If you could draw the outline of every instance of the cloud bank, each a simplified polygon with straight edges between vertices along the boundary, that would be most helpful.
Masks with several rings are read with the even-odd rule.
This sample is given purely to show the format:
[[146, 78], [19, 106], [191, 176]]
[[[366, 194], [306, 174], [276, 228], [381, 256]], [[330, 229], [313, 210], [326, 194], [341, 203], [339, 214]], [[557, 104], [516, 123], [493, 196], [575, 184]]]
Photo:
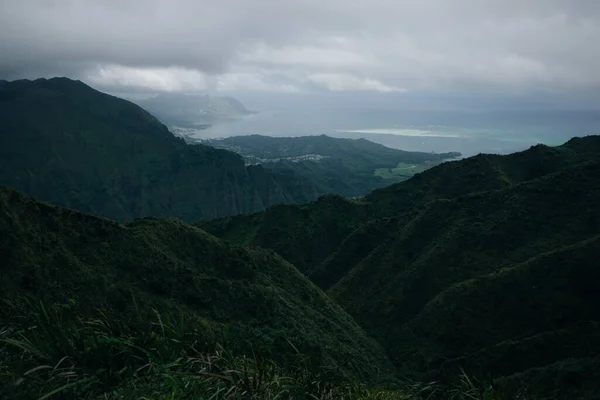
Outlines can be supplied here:
[[357, 2], [342, 0], [215, 0], [3, 0], [0, 21], [0, 79], [63, 75], [82, 79], [98, 87], [159, 91], [218, 91], [299, 92], [324, 91], [339, 92], [460, 91], [597, 91], [600, 87], [600, 3], [594, 0], [422, 0], [418, 1], [384, 0]]

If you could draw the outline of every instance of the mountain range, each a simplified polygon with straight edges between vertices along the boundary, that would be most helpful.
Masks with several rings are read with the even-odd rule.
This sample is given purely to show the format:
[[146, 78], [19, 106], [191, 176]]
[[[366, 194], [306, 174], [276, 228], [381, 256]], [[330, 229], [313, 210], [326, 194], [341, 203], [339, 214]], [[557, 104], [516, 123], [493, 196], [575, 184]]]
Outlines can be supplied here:
[[529, 380], [532, 385], [546, 385], [543, 389], [559, 389], [571, 379], [584, 386], [598, 376], [581, 366], [598, 362], [598, 306], [600, 299], [596, 293], [600, 276], [594, 260], [598, 255], [600, 227], [600, 136], [573, 139], [560, 147], [535, 146], [526, 151], [505, 156], [481, 155], [435, 167], [405, 181], [374, 192], [358, 202], [332, 196], [303, 206], [278, 206], [260, 213], [203, 222], [200, 227], [231, 242], [272, 249], [295, 265], [351, 315], [384, 346], [393, 362], [404, 374], [423, 379], [436, 379], [459, 367], [470, 373], [490, 376], [512, 384]]
[[283, 178], [259, 166], [246, 166], [240, 155], [206, 146], [190, 146], [174, 135], [154, 117], [133, 103], [101, 93], [80, 82], [63, 78], [15, 81], [0, 86], [0, 184], [14, 187], [46, 201], [123, 221], [145, 216], [173, 216], [188, 221], [261, 210], [272, 204], [305, 202], [317, 197], [318, 193], [310, 182], [288, 175]]
[[[340, 368], [348, 375], [374, 379], [380, 370], [391, 372], [392, 368], [380, 346], [366, 335], [346, 313], [291, 265], [272, 252], [229, 245], [199, 229], [175, 219], [145, 218], [124, 224], [39, 202], [15, 190], [3, 188], [0, 192], [0, 253], [3, 263], [0, 285], [2, 297], [11, 307], [3, 307], [0, 315], [4, 325], [17, 307], [27, 307], [18, 300], [23, 296], [34, 296], [49, 304], [76, 304], [70, 312], [92, 317], [96, 308], [115, 318], [131, 318], [133, 313], [132, 298], [140, 310], [176, 310], [187, 315], [189, 329], [201, 329], [208, 346], [227, 342], [229, 350], [249, 354], [253, 351], [280, 360], [293, 357], [297, 351], [311, 356], [314, 363]], [[16, 323], [23, 323], [22, 319], [16, 317]]]
[[[166, 127], [150, 114], [131, 102], [101, 93], [80, 82], [64, 78], [10, 81], [0, 87], [0, 184], [14, 187], [45, 201], [122, 221], [145, 216], [173, 216], [188, 222], [262, 210], [273, 204], [305, 203], [327, 193], [347, 193], [351, 189], [365, 195], [374, 180], [379, 188], [385, 180], [371, 175], [366, 179], [356, 177], [356, 184], [328, 185], [322, 183], [328, 178], [321, 166], [312, 172], [294, 168], [268, 168], [261, 165], [248, 165], [240, 155], [202, 144], [188, 145], [183, 139], [175, 137]], [[398, 154], [398, 159], [414, 153], [403, 153], [361, 140], [359, 148], [376, 147], [370, 154], [370, 158], [387, 156], [388, 166], [394, 159], [388, 153]], [[341, 153], [349, 141], [327, 139], [330, 147]], [[353, 171], [340, 167], [336, 181], [349, 181]], [[424, 155], [425, 159], [440, 160], [440, 155]], [[335, 175], [334, 165], [330, 174]]]
[[[600, 135], [572, 139], [558, 147], [539, 145], [505, 156], [485, 154], [435, 165], [404, 180], [351, 200], [338, 194], [321, 195], [316, 184], [297, 172], [286, 174], [268, 166], [248, 165], [248, 157], [203, 145], [189, 145], [174, 136], [157, 119], [134, 104], [98, 92], [78, 81], [56, 79], [0, 83], [0, 274], [0, 397], [11, 399], [47, 398], [176, 399], [201, 398], [244, 399], [593, 399], [600, 398], [600, 182]], [[314, 153], [326, 157], [345, 151], [363, 165], [377, 161], [383, 151], [365, 142], [317, 140], [272, 141], [278, 156], [284, 147], [292, 158], [318, 143]], [[257, 145], [255, 157], [267, 158], [271, 149]], [[270, 139], [250, 138], [249, 143], [268, 143]], [[444, 157], [406, 153], [411, 157]], [[339, 147], [326, 154], [328, 144]]]

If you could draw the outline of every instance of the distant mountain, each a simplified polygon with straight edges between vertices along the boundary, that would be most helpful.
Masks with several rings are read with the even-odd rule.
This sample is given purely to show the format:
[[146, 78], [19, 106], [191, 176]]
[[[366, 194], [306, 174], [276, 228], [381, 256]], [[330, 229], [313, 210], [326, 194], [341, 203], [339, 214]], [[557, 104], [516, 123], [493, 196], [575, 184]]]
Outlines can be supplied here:
[[[0, 377], [0, 396], [4, 398], [26, 398], [43, 384], [59, 387], [74, 376], [90, 383], [72, 388], [94, 393], [112, 392], [118, 384], [145, 387], [186, 363], [193, 367], [201, 364], [204, 352], [214, 361], [214, 370], [191, 372], [195, 379], [205, 379], [220, 368], [219, 345], [226, 346], [222, 359], [232, 353], [248, 356], [239, 368], [258, 357], [292, 363], [301, 354], [310, 358], [302, 361], [306, 372], [331, 369], [337, 376], [375, 382], [393, 371], [379, 345], [367, 336], [345, 312], [287, 262], [271, 252], [229, 245], [199, 229], [173, 219], [146, 218], [122, 225], [116, 222], [39, 202], [15, 190], [0, 187], [0, 306], [0, 351], [3, 372]], [[47, 382], [39, 378], [13, 386], [13, 376], [38, 365], [40, 361], [60, 365], [60, 374]], [[35, 332], [35, 346], [14, 347], [29, 334], [20, 332]], [[39, 324], [34, 311], [43, 300], [48, 319]], [[26, 374], [31, 377], [44, 376], [44, 369], [37, 369]], [[264, 364], [261, 379], [271, 373], [272, 364]], [[70, 331], [78, 323], [76, 317], [86, 321], [78, 331]], [[36, 345], [38, 358], [27, 358]], [[105, 336], [95, 336], [92, 329], [101, 330]], [[122, 331], [129, 332], [127, 339], [119, 336]], [[25, 302], [27, 297], [37, 299], [32, 303]], [[153, 376], [153, 367], [162, 371]], [[145, 324], [145, 319], [158, 322]]]
[[0, 185], [12, 186], [46, 201], [123, 221], [144, 216], [173, 216], [189, 221], [261, 210], [272, 204], [305, 202], [316, 198], [319, 193], [312, 183], [294, 175], [279, 175], [259, 166], [246, 166], [238, 154], [201, 145], [190, 146], [175, 136], [154, 117], [133, 103], [101, 93], [80, 82], [63, 78], [31, 80], [23, 80], [6, 83], [0, 87]]
[[599, 394], [600, 339], [600, 269], [596, 268], [600, 250], [600, 136], [573, 139], [560, 147], [535, 146], [525, 151], [505, 156], [483, 155], [439, 165], [400, 183], [376, 191], [357, 202], [329, 196], [303, 206], [278, 206], [256, 214], [200, 223], [203, 228], [233, 243], [246, 243], [272, 249], [297, 266], [353, 316], [370, 333], [378, 339], [404, 376], [430, 380], [453, 376], [463, 369], [467, 374], [490, 379], [516, 396], [516, 391], [539, 393], [542, 398], [578, 398], [581, 393]]
[[172, 125], [182, 127], [200, 127], [212, 124], [220, 120], [237, 119], [252, 114], [239, 100], [231, 97], [222, 97], [206, 95], [193, 95], [173, 93], [162, 93], [150, 98], [141, 100], [135, 100], [134, 102], [150, 112], [167, 125]]
[[242, 155], [248, 164], [258, 164], [283, 174], [295, 174], [313, 182], [320, 194], [339, 194], [349, 197], [363, 196], [375, 189], [383, 187], [395, 182], [406, 180], [415, 173], [431, 167], [443, 161], [459, 157], [460, 153], [452, 152], [439, 154], [433, 153], [411, 152], [393, 149], [362, 139], [337, 139], [325, 135], [298, 137], [272, 137], [255, 135], [204, 140], [200, 143], [236, 152]]

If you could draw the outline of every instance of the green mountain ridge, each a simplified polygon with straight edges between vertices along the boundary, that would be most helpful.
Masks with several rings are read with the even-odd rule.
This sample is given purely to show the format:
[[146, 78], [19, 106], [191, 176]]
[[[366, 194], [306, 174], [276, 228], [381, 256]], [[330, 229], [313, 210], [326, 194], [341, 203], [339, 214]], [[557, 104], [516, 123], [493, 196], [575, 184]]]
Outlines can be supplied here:
[[[371, 326], [373, 332], [386, 332], [384, 342], [390, 354], [394, 353], [393, 344], [402, 342], [394, 327], [400, 327], [418, 314], [438, 293], [460, 282], [522, 262], [543, 253], [588, 239], [600, 231], [600, 212], [598, 208], [600, 191], [600, 162], [592, 162], [504, 190], [478, 194], [452, 200], [439, 200], [432, 203], [415, 218], [399, 229], [390, 242], [379, 247], [347, 273], [328, 293], [341, 304], [364, 326]], [[469, 328], [465, 323], [453, 327], [455, 332]], [[460, 352], [460, 347], [448, 344], [448, 351]], [[559, 207], [568, 200], [569, 208]], [[372, 293], [367, 298], [360, 293]]]
[[406, 180], [416, 172], [424, 170], [449, 159], [457, 158], [461, 154], [454, 152], [438, 154], [434, 153], [412, 152], [393, 149], [362, 139], [343, 139], [330, 137], [325, 135], [294, 137], [272, 137], [257, 135], [249, 135], [218, 139], [201, 140], [200, 143], [236, 152], [244, 156], [247, 163], [256, 164], [280, 173], [297, 175], [313, 182], [321, 194], [340, 194], [347, 197], [359, 197], [395, 182]]
[[371, 211], [369, 207], [359, 201], [352, 201], [339, 196], [329, 195], [320, 197], [316, 202], [296, 207], [284, 205], [272, 207], [265, 212], [200, 222], [195, 224], [217, 236], [235, 243], [270, 248], [288, 260], [293, 260], [293, 264], [303, 273], [307, 273], [339, 245], [337, 238], [345, 237], [351, 233], [367, 218]]
[[[600, 397], [600, 136], [576, 137], [557, 147], [540, 145], [506, 156], [482, 154], [462, 160], [441, 163], [406, 180], [353, 199], [327, 193], [333, 188], [339, 193], [381, 180], [376, 163], [397, 160], [398, 152], [363, 141], [341, 141], [326, 137], [283, 139], [254, 137], [230, 139], [232, 143], [249, 143], [258, 158], [276, 159], [285, 151], [291, 158], [257, 167], [233, 152], [202, 145], [187, 145], [150, 114], [132, 103], [97, 92], [80, 82], [64, 79], [0, 82], [0, 186], [0, 200], [0, 397], [16, 399], [45, 398], [88, 398], [359, 399], [595, 399]], [[401, 153], [406, 157], [430, 157], [422, 161], [439, 162], [444, 155]], [[326, 158], [295, 163], [309, 151]], [[325, 167], [337, 169], [319, 180], [313, 177]]]
[[349, 158], [358, 157], [374, 164], [381, 163], [397, 162], [402, 161], [408, 163], [421, 163], [431, 161], [438, 161], [458, 157], [460, 153], [452, 152], [442, 154], [419, 152], [412, 152], [394, 149], [363, 139], [346, 139], [334, 138], [326, 135], [291, 137], [272, 137], [253, 134], [253, 135], [231, 137], [222, 139], [209, 139], [204, 141], [215, 146], [223, 146], [234, 147], [246, 156], [252, 154], [255, 158], [274, 159], [284, 157], [296, 157], [308, 154], [316, 154], [328, 157], [344, 157]]
[[[444, 359], [443, 364], [458, 363], [454, 359], [459, 358], [461, 363], [471, 368], [484, 367], [486, 372], [508, 374], [534, 367], [541, 367], [565, 359], [584, 358], [599, 351], [598, 329], [596, 305], [600, 299], [595, 290], [600, 271], [589, 267], [599, 255], [600, 243], [599, 236], [538, 255], [522, 263], [503, 268], [499, 271], [460, 282], [443, 291], [428, 303], [419, 314], [408, 323], [400, 336], [406, 350], [420, 348], [424, 342], [436, 343], [436, 349], [428, 357], [428, 363], [434, 363]], [[582, 334], [591, 334], [583, 344], [579, 338], [574, 342], [565, 341], [569, 346], [559, 340], [545, 337], [552, 333], [559, 335], [573, 331]], [[455, 354], [451, 357], [439, 358], [451, 345]], [[498, 329], [498, 320], [503, 322], [502, 335]], [[504, 293], [503, 288], [511, 286], [510, 294]], [[482, 300], [477, 302], [471, 301], [474, 297]], [[504, 336], [509, 329], [512, 336]], [[507, 347], [501, 350], [493, 348]], [[531, 352], [525, 357], [525, 351]]]
[[46, 201], [123, 221], [145, 216], [173, 216], [188, 221], [262, 210], [270, 205], [281, 203], [302, 203], [317, 198], [318, 192], [311, 182], [290, 174], [280, 176], [259, 166], [245, 166], [240, 155], [206, 146], [190, 146], [174, 136], [154, 117], [133, 103], [98, 92], [80, 82], [62, 78], [12, 81], [0, 87], [0, 185], [11, 186]]
[[425, 171], [403, 184], [391, 185], [367, 195], [366, 200], [376, 204], [382, 215], [393, 215], [415, 204], [423, 204], [437, 198], [453, 198], [469, 193], [500, 189], [557, 171], [563, 168], [595, 158], [600, 154], [600, 141], [595, 135], [584, 138], [575, 138], [561, 146], [551, 147], [540, 144], [524, 151], [507, 155], [496, 155], [482, 154], [465, 159], [460, 162], [448, 162], [432, 170]]
[[[294, 357], [297, 351], [312, 357], [314, 365], [334, 367], [340, 374], [373, 380], [391, 373], [392, 369], [379, 345], [367, 336], [346, 313], [293, 267], [272, 252], [229, 245], [199, 229], [175, 219], [144, 218], [124, 224], [39, 202], [12, 189], [0, 188], [0, 255], [3, 260], [0, 283], [1, 303], [0, 318], [4, 327], [11, 318], [6, 304], [18, 304], [22, 295], [38, 298], [49, 304], [77, 304], [70, 312], [92, 317], [98, 307], [113, 318], [132, 318], [132, 297], [140, 309], [184, 312], [193, 323], [205, 332], [208, 344], [227, 343], [230, 350], [248, 354], [256, 352], [282, 361]], [[21, 316], [12, 320], [17, 325], [32, 323]]]
[[[457, 161], [446, 162], [416, 175], [409, 180], [376, 190], [359, 201], [340, 200], [339, 206], [344, 207], [345, 213], [336, 214], [335, 208], [330, 208], [329, 230], [337, 229], [336, 220], [344, 220], [343, 216], [357, 212], [358, 216], [352, 226], [338, 235], [328, 235], [327, 240], [333, 241], [338, 245], [348, 238], [348, 229], [352, 231], [359, 228], [363, 231], [371, 229], [382, 229], [381, 225], [389, 224], [389, 218], [399, 220], [403, 223], [414, 215], [415, 210], [438, 198], [450, 199], [476, 192], [483, 192], [507, 188], [524, 180], [530, 179], [596, 158], [600, 151], [600, 136], [591, 136], [583, 138], [574, 138], [562, 146], [554, 147], [539, 145], [522, 152], [503, 156], [482, 154]], [[243, 244], [248, 244], [275, 249], [282, 254], [292, 254], [294, 249], [289, 245], [278, 244], [279, 236], [271, 235], [270, 231], [279, 229], [275, 221], [288, 228], [289, 235], [297, 237], [296, 245], [303, 246], [310, 244], [316, 245], [323, 237], [312, 233], [302, 223], [298, 223], [292, 218], [285, 218], [279, 210], [286, 210], [288, 215], [297, 214], [298, 207], [292, 206], [282, 206], [254, 214], [234, 216], [215, 220], [198, 222], [198, 225], [218, 236]], [[232, 235], [242, 227], [253, 226], [246, 231], [261, 232], [260, 237]], [[302, 205], [305, 214], [311, 216], [311, 211], [320, 209], [322, 203], [317, 202]], [[299, 263], [296, 258], [286, 256], [288, 260], [294, 264]], [[324, 259], [319, 259], [311, 268], [315, 269]], [[347, 248], [340, 254], [345, 255], [352, 250]], [[360, 212], [363, 207], [369, 211]], [[300, 230], [296, 233], [295, 226]]]
[[[565, 391], [599, 390], [594, 384], [595, 373], [577, 365], [588, 365], [598, 350], [596, 322], [600, 320], [600, 300], [595, 291], [600, 281], [596, 264], [600, 226], [600, 136], [573, 139], [559, 147], [535, 146], [526, 151], [505, 156], [482, 155], [443, 164], [416, 175], [407, 181], [375, 191], [359, 202], [340, 201], [346, 204], [330, 208], [326, 217], [327, 232], [310, 229], [304, 222], [323, 212], [320, 202], [300, 206], [284, 206], [255, 214], [200, 223], [202, 227], [227, 240], [273, 249], [306, 273], [383, 345], [392, 360], [402, 373], [420, 379], [430, 379], [455, 373], [461, 369], [482, 376], [489, 376], [509, 386], [519, 382], [555, 398], [572, 398]], [[299, 248], [309, 248], [325, 242], [327, 250], [308, 264]], [[234, 236], [233, 231], [251, 224], [258, 235]], [[292, 246], [279, 233], [281, 225], [289, 227], [289, 235], [296, 238]], [[565, 346], [559, 351], [549, 351], [553, 347]], [[343, 215], [354, 215], [353, 219], [346, 221]]]

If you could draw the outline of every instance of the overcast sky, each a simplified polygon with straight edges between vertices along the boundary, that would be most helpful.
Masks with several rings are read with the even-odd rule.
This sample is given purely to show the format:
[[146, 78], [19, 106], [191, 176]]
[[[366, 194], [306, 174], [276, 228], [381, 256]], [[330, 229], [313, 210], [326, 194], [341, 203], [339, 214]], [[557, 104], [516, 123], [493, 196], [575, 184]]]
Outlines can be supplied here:
[[600, 1], [592, 0], [210, 0], [0, 0], [0, 78], [67, 76], [80, 79], [107, 90], [162, 91], [279, 92], [359, 91], [368, 92], [470, 91], [477, 92], [513, 91], [518, 92], [597, 92], [600, 88]]

